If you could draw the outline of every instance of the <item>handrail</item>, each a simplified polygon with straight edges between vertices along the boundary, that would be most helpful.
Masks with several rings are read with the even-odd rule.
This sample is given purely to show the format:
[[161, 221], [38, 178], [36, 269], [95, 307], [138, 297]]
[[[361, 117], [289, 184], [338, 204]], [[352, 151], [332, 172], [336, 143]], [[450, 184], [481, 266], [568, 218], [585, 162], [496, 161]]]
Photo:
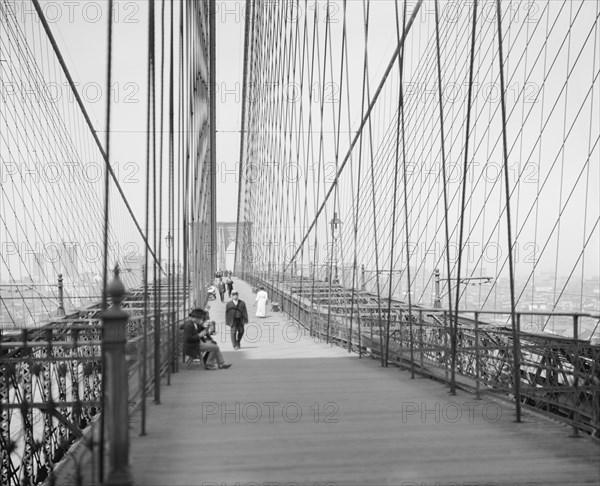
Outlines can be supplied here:
[[[520, 353], [516, 357], [512, 352], [512, 331], [506, 324], [482, 322], [481, 315], [509, 315], [510, 311], [459, 311], [458, 319], [455, 373], [462, 387], [478, 394], [485, 392], [497, 395], [516, 403], [512, 370], [520, 369], [521, 385], [519, 400], [525, 406], [563, 421], [571, 425], [575, 435], [581, 430], [598, 437], [600, 425], [600, 346], [591, 342], [593, 334], [582, 340], [579, 326], [581, 319], [600, 319], [597, 314], [584, 312], [551, 312], [517, 311], [518, 318], [533, 316], [571, 318], [573, 322], [573, 336], [568, 337], [546, 332], [520, 331]], [[407, 323], [408, 309], [401, 307], [392, 308], [390, 314], [384, 315], [391, 328], [389, 363], [406, 367], [448, 383], [452, 364], [450, 339], [453, 327], [445, 324], [450, 318], [449, 310], [412, 306], [412, 334]], [[360, 335], [350, 327], [350, 315], [339, 310], [351, 307], [349, 303], [335, 301], [330, 312], [327, 303], [314, 304], [309, 293], [296, 293], [284, 285], [280, 287], [252, 275], [246, 275], [246, 280], [254, 286], [263, 285], [282, 305], [282, 309], [313, 335], [360, 353], [366, 353], [379, 358], [387, 352], [380, 348], [379, 331], [376, 321], [378, 315], [361, 312], [359, 317], [362, 329]], [[415, 359], [410, 359], [412, 350]]]
[[[79, 470], [74, 474], [84, 474], [82, 468], [98, 472], [96, 463], [98, 444], [93, 431], [98, 428], [101, 409], [102, 372], [101, 368], [102, 328], [99, 314], [93, 309], [85, 309], [80, 315], [85, 316], [92, 312], [99, 317], [75, 319], [73, 314], [65, 323], [58, 319], [41, 328], [27, 329], [16, 332], [0, 332], [0, 396], [5, 397], [0, 402], [0, 419], [3, 429], [9, 433], [1, 439], [0, 465], [6, 473], [0, 478], [1, 484], [9, 486], [19, 486], [23, 479], [18, 472], [29, 465], [36, 476], [26, 479], [34, 485], [46, 480], [50, 483], [73, 474], [67, 471], [74, 467]], [[149, 388], [155, 380], [160, 381], [173, 361], [179, 357], [180, 344], [178, 340], [170, 347], [170, 315], [181, 316], [181, 308], [170, 312], [166, 310], [160, 314], [160, 334], [161, 338], [159, 376], [153, 376], [154, 347], [153, 342], [154, 312], [145, 322], [143, 314], [129, 316], [127, 327], [126, 358], [128, 364], [129, 396], [129, 416], [137, 411]], [[11, 437], [22, 437], [24, 448], [20, 463], [13, 462], [18, 459], [8, 452], [14, 447]], [[61, 420], [50, 432], [43, 427], [56, 412], [60, 413]], [[149, 344], [145, 355], [142, 344], [144, 331]], [[141, 381], [143, 365], [147, 367], [146, 382]], [[39, 436], [42, 448], [38, 454], [35, 442]], [[23, 420], [23, 416], [40, 417], [35, 420]], [[61, 456], [72, 458], [59, 462]]]

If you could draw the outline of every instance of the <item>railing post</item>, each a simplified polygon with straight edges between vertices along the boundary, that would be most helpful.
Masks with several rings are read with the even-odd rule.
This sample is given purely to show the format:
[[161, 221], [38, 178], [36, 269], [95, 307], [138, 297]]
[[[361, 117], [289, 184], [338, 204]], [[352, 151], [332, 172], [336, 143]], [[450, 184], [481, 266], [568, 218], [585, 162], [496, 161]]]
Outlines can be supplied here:
[[439, 269], [436, 268], [434, 271], [434, 279], [435, 293], [434, 308], [441, 308], [440, 284], [440, 273]]
[[578, 386], [580, 362], [579, 355], [580, 353], [578, 339], [578, 330], [579, 324], [578, 320], [579, 316], [575, 314], [573, 317], [573, 329], [574, 351], [574, 364], [573, 387], [574, 392], [573, 403], [573, 408], [574, 412], [573, 417], [573, 429], [570, 438], [580, 438], [579, 431], [577, 425], [577, 421], [581, 419], [577, 411], [577, 407], [579, 399], [579, 391]]
[[521, 398], [520, 383], [521, 379], [520, 346], [520, 335], [521, 313], [516, 313], [516, 331], [513, 346], [513, 364], [514, 370], [513, 374], [514, 378], [514, 388], [515, 400], [516, 422], [521, 423]]
[[142, 342], [138, 341], [137, 352], [137, 362], [139, 367], [138, 372], [138, 392], [140, 399], [140, 436], [145, 436], [146, 434], [145, 428], [146, 422], [146, 373], [147, 335], [146, 337], [147, 329], [146, 322], [144, 320], [142, 333], [143, 331]]
[[364, 264], [361, 264], [361, 291], [366, 291], [365, 270], [365, 268]]
[[592, 405], [593, 415], [592, 424], [593, 428], [592, 437], [600, 440], [600, 370], [599, 372], [600, 364], [600, 358], [596, 352], [596, 356], [592, 370], [592, 394], [593, 392]]
[[424, 377], [424, 353], [423, 332], [423, 323], [424, 325], [423, 316], [423, 311], [419, 310], [419, 337], [420, 359], [420, 366], [421, 376]]
[[129, 454], [128, 369], [126, 361], [126, 329], [129, 316], [120, 306], [125, 294], [125, 288], [119, 277], [119, 267], [115, 266], [114, 279], [107, 289], [107, 293], [113, 304], [103, 312], [103, 348], [105, 368], [104, 373], [105, 386], [104, 411], [109, 441], [109, 470], [105, 485], [120, 486], [133, 485], [129, 467]]
[[480, 392], [480, 365], [479, 342], [479, 312], [475, 312], [474, 316], [475, 322], [474, 336], [475, 342], [475, 349], [476, 383], [476, 398], [477, 400], [481, 399]]
[[443, 321], [444, 329], [442, 329], [443, 339], [443, 348], [444, 352], [442, 356], [443, 358], [446, 384], [448, 384], [449, 386], [448, 355], [448, 314], [446, 310], [444, 310], [443, 315]]
[[[413, 325], [412, 312], [409, 312], [408, 316], [409, 320], [409, 327], [408, 325], [410, 335], [410, 339], [409, 343], [410, 349], [411, 371], [411, 379], [414, 379], [414, 346]], [[421, 316], [421, 313], [419, 313], [419, 316]]]
[[450, 340], [451, 350], [450, 389], [450, 393], [455, 396], [456, 392], [456, 383], [455, 379], [456, 367], [457, 345], [458, 321], [458, 313], [453, 316], [450, 313], [450, 327], [451, 331]]
[[63, 278], [62, 274], [58, 274], [58, 303], [57, 316], [65, 316], [64, 300], [63, 285]]

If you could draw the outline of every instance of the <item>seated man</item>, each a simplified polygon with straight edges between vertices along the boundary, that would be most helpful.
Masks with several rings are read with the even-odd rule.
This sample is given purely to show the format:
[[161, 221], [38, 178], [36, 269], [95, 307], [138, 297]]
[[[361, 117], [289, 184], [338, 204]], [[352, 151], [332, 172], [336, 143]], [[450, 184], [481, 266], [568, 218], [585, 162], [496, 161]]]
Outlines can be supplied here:
[[199, 359], [202, 352], [207, 352], [207, 357], [205, 363], [205, 369], [213, 370], [230, 368], [231, 364], [226, 364], [218, 346], [210, 336], [214, 333], [214, 327], [207, 322], [208, 314], [202, 309], [197, 308], [192, 310], [189, 315], [189, 319], [183, 324], [183, 338], [184, 354], [194, 359]]
[[216, 300], [217, 296], [217, 290], [215, 286], [214, 285], [210, 285], [207, 289], [208, 300], [211, 300], [211, 296], [213, 301], [214, 300]]

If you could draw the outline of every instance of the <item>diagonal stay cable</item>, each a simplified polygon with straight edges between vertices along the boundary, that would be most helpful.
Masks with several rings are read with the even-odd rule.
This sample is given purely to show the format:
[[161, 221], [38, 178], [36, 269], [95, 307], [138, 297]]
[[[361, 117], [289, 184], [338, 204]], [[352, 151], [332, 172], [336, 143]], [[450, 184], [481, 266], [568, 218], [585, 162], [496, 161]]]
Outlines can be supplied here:
[[[38, 0], [32, 0], [34, 6], [46, 33], [55, 53], [68, 82], [77, 103], [81, 110], [92, 135], [105, 162], [109, 173], [126, 206], [129, 213], [135, 225], [145, 244], [149, 247], [148, 241], [144, 234], [118, 181], [113, 169], [110, 165], [108, 159], [108, 155], [99, 139], [88, 113], [76, 88], [72, 77], [54, 37]], [[162, 271], [162, 265], [158, 260], [152, 249], [148, 249], [159, 266]]]
[[[103, 262], [102, 273], [103, 277], [102, 284], [102, 309], [108, 308], [107, 297], [108, 265], [109, 212], [110, 210], [110, 182], [109, 171], [106, 169], [104, 179], [104, 211], [103, 234]], [[106, 81], [108, 90], [110, 90], [112, 79], [112, 28], [113, 22], [109, 15], [107, 39], [107, 76]], [[106, 157], [106, 167], [110, 169], [110, 135], [111, 113], [111, 97], [108, 95], [106, 103], [106, 137], [105, 141]], [[112, 12], [113, 0], [109, 0], [109, 12]], [[103, 381], [103, 397], [104, 395], [104, 380]], [[105, 357], [103, 353], [103, 366]]]
[[395, 64], [396, 60], [415, 19], [422, 4], [423, 0], [419, 0], [416, 5], [407, 24], [406, 30], [404, 31], [400, 42], [396, 47], [388, 64], [376, 91], [373, 96], [349, 147], [347, 152], [324, 199], [315, 215], [311, 224], [295, 252], [290, 259], [290, 262], [294, 260], [314, 227], [330, 196], [337, 185], [340, 176], [348, 161], [355, 145], [361, 136], [363, 129], [367, 122], [383, 88], [388, 76]]
[[[516, 315], [515, 292], [514, 284], [515, 274], [513, 255], [514, 241], [512, 237], [512, 225], [510, 200], [511, 192], [509, 182], [507, 128], [505, 95], [504, 66], [502, 28], [502, 21], [500, 0], [497, 0], [496, 4], [497, 18], [498, 57], [499, 63], [501, 103], [503, 160], [505, 191], [505, 203], [507, 231], [508, 257], [509, 266], [511, 317], [512, 325], [513, 351], [514, 356], [519, 356], [519, 342], [520, 338]], [[521, 370], [515, 366], [514, 375], [514, 387], [516, 410], [516, 422], [521, 422], [521, 407], [520, 392]]]

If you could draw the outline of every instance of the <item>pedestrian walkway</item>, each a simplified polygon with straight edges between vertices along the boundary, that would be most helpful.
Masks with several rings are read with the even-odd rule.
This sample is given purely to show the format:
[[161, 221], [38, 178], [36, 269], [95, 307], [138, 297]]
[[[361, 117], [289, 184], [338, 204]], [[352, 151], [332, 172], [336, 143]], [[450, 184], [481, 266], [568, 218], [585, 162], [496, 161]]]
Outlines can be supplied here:
[[161, 405], [148, 404], [148, 435], [141, 437], [131, 430], [131, 472], [136, 485], [287, 485], [435, 485], [456, 484], [505, 485], [524, 484], [547, 485], [600, 484], [599, 446], [589, 438], [571, 439], [568, 427], [528, 412], [522, 424], [514, 423], [514, 409], [489, 397], [476, 401], [473, 395], [460, 391], [453, 397], [442, 383], [422, 378], [411, 379], [409, 373], [393, 367], [382, 368], [377, 360], [357, 357], [338, 347], [316, 342], [283, 313], [269, 313], [266, 319], [254, 318], [254, 295], [247, 284], [234, 277], [235, 287], [247, 303], [250, 319], [240, 350], [233, 351], [224, 322], [225, 303], [210, 301], [210, 316], [218, 322], [218, 341], [226, 360], [234, 365], [229, 370], [209, 371], [193, 366], [171, 376], [171, 386], [163, 388]]

